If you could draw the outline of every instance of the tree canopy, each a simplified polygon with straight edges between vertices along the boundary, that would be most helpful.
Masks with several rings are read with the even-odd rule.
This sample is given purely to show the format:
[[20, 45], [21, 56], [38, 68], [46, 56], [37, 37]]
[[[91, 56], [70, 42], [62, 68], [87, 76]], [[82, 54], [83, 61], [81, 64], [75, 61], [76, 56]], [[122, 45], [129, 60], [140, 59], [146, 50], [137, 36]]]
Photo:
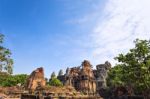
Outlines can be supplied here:
[[28, 75], [24, 74], [12, 75], [4, 74], [0, 74], [0, 86], [2, 86], [7, 87], [5, 86], [9, 87], [12, 86], [16, 86], [18, 84], [24, 85], [26, 82]]
[[143, 91], [147, 89], [150, 89], [150, 41], [146, 40], [141, 40], [137, 39], [133, 42], [135, 43], [135, 47], [129, 50], [129, 52], [125, 54], [120, 54], [116, 57], [115, 58], [119, 63], [114, 68], [113, 67], [109, 73], [108, 84], [111, 85], [131, 85], [136, 89], [139, 91]]
[[49, 81], [49, 85], [54, 86], [63, 86], [62, 82], [58, 79], [57, 78], [53, 78]]
[[13, 72], [13, 61], [11, 57], [10, 58], [11, 54], [10, 50], [4, 47], [3, 48], [4, 35], [2, 34], [0, 34], [0, 72], [5, 71], [10, 74], [14, 73]]

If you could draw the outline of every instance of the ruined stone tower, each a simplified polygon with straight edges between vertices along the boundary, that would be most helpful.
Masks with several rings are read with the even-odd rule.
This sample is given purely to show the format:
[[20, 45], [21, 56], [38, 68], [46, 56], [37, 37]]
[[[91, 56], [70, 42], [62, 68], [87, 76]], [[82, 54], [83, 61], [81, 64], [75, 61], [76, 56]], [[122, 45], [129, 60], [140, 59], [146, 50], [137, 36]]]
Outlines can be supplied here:
[[26, 87], [26, 89], [33, 91], [39, 86], [39, 83], [41, 87], [44, 86], [45, 86], [46, 82], [44, 76], [44, 71], [42, 67], [41, 67], [39, 68], [38, 68], [32, 72], [27, 80]]
[[65, 85], [73, 86], [76, 90], [81, 91], [86, 94], [95, 94], [96, 92], [96, 83], [94, 75], [92, 69], [92, 67], [89, 61], [85, 60], [82, 62], [82, 65], [78, 67], [74, 67], [69, 69], [68, 67], [65, 77], [66, 78], [65, 82]]
[[80, 74], [81, 79], [80, 84], [80, 89], [84, 91], [86, 93], [91, 94], [96, 93], [96, 83], [92, 68], [92, 66], [89, 61], [85, 60], [84, 60], [82, 64], [81, 75]]
[[81, 65], [82, 66], [79, 66], [71, 68], [67, 68], [66, 73], [64, 75], [58, 76], [58, 79], [65, 85], [74, 87], [76, 90], [84, 93], [90, 95], [90, 94], [94, 94], [99, 93], [99, 92], [101, 88], [105, 88], [106, 86], [106, 82], [107, 74], [110, 68], [111, 68], [111, 64], [107, 61], [103, 64], [100, 64], [96, 65], [96, 69], [94, 70], [93, 71], [92, 66], [89, 61], [85, 60], [84, 60]]

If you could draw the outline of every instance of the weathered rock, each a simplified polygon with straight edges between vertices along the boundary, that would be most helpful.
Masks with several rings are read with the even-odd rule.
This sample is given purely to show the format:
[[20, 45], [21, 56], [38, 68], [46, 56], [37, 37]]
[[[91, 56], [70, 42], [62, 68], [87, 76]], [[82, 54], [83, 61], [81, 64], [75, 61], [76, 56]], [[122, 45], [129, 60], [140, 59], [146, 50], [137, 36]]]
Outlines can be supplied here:
[[92, 67], [89, 61], [85, 60], [84, 61], [82, 64], [82, 68], [81, 66], [77, 67], [70, 68], [69, 70], [69, 67], [66, 71], [65, 77], [65, 81], [62, 82], [65, 82], [65, 85], [73, 86], [76, 90], [81, 91], [86, 94], [95, 94], [96, 90], [96, 84], [94, 76], [92, 69]]
[[101, 88], [105, 88], [106, 86], [106, 82], [107, 74], [110, 68], [111, 68], [111, 64], [107, 61], [103, 64], [100, 64], [96, 66], [96, 70], [94, 70], [93, 71], [92, 66], [89, 61], [85, 60], [84, 60], [81, 65], [81, 66], [71, 68], [67, 68], [65, 74], [57, 77], [61, 82], [63, 82], [64, 85], [68, 85], [73, 87], [78, 91], [88, 94], [92, 94], [99, 93], [99, 92]]
[[81, 75], [80, 76], [81, 80], [80, 83], [81, 81], [80, 85], [80, 89], [84, 91], [85, 93], [92, 94], [94, 93], [95, 95], [96, 91], [96, 83], [92, 68], [92, 66], [89, 61], [85, 60], [84, 61], [82, 64]]
[[42, 67], [38, 68], [32, 72], [27, 80], [26, 89], [34, 91], [39, 85], [39, 83], [41, 87], [44, 87], [46, 83], [44, 76], [44, 71]]
[[107, 61], [106, 60], [105, 64], [100, 64], [96, 66], [96, 69], [98, 70], [94, 71], [94, 73], [96, 78], [97, 84], [98, 91], [100, 88], [105, 88], [106, 86], [106, 79], [108, 75], [107, 74], [111, 67], [111, 64]]

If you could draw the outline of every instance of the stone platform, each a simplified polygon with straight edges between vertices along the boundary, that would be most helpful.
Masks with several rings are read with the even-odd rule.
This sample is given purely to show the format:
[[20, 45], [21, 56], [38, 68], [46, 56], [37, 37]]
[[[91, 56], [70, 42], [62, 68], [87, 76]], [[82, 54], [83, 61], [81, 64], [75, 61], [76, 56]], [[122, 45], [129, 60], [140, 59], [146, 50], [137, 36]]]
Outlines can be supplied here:
[[27, 94], [29, 95], [21, 95], [21, 99], [103, 99], [103, 98], [95, 96], [45, 96], [33, 95]]

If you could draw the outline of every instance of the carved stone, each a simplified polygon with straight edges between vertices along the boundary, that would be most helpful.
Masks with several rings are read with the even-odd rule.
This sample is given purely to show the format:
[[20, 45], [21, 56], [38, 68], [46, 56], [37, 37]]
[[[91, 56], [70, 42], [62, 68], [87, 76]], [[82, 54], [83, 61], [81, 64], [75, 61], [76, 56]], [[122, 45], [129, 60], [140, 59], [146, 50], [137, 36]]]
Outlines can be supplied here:
[[46, 82], [44, 76], [44, 71], [42, 67], [41, 67], [39, 68], [38, 68], [32, 72], [27, 80], [27, 84], [26, 87], [29, 91], [30, 90], [34, 91], [39, 85], [39, 83], [41, 87], [45, 86]]
[[[95, 94], [96, 92], [96, 83], [94, 75], [92, 69], [92, 67], [89, 61], [85, 60], [84, 60], [81, 65], [81, 66], [71, 68], [67, 68], [66, 73], [64, 76], [65, 79], [63, 80], [64, 79], [59, 79], [63, 82], [64, 82], [65, 85], [72, 86], [78, 91], [81, 91], [86, 94]], [[60, 78], [62, 77], [57, 77]]]
[[101, 88], [105, 88], [106, 86], [106, 82], [107, 74], [110, 68], [111, 68], [111, 64], [107, 61], [103, 64], [100, 64], [96, 66], [96, 70], [94, 70], [93, 71], [92, 66], [89, 61], [85, 60], [84, 60], [81, 65], [81, 66], [71, 68], [67, 68], [65, 74], [57, 77], [61, 82], [63, 82], [64, 85], [68, 85], [73, 87], [78, 91], [80, 91], [87, 94], [92, 94], [99, 93], [99, 92]]
[[104, 64], [100, 64], [96, 66], [96, 70], [97, 69], [94, 74], [95, 74], [96, 79], [97, 83], [97, 90], [99, 90], [101, 88], [105, 88], [106, 86], [106, 79], [108, 75], [107, 76], [109, 69], [110, 71], [111, 65], [107, 60]]

